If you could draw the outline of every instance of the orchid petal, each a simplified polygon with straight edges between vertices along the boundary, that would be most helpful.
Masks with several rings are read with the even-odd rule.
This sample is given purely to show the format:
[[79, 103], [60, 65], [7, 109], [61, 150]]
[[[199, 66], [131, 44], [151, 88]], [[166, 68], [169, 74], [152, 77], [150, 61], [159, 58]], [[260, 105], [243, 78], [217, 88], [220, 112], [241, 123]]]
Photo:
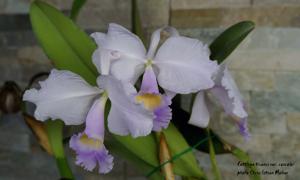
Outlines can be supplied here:
[[69, 71], [57, 70], [53, 69], [46, 80], [40, 83], [41, 88], [39, 90], [35, 89], [31, 89], [26, 91], [23, 97], [23, 100], [28, 101], [35, 103], [37, 107], [34, 114], [37, 120], [45, 121], [50, 118], [55, 119], [60, 119], [64, 121], [68, 125], [77, 125], [83, 123], [90, 108], [94, 100], [102, 91], [96, 87], [92, 87], [79, 76]]
[[142, 81], [141, 88], [140, 92], [143, 93], [152, 93], [156, 94], [159, 93], [158, 85], [157, 82], [155, 74], [151, 66], [147, 66], [144, 74], [143, 77]]
[[200, 91], [201, 92], [197, 93], [196, 98], [195, 98], [189, 123], [190, 124], [203, 128], [208, 126], [209, 121], [210, 117], [209, 111], [206, 104], [205, 100], [205, 96], [204, 92]]
[[70, 146], [76, 153], [76, 164], [84, 168], [85, 170], [92, 171], [96, 166], [98, 163], [99, 168], [98, 172], [104, 174], [105, 174], [111, 171], [113, 167], [113, 156], [111, 156], [103, 144], [103, 142], [101, 139], [97, 139], [88, 137], [85, 133], [80, 133], [77, 135], [73, 135], [70, 140]]
[[103, 33], [92, 33], [91, 36], [95, 40], [99, 47], [110, 50], [113, 50], [121, 52], [122, 54], [126, 54], [129, 56], [133, 56], [139, 58], [144, 57], [146, 53], [145, 47], [144, 46], [141, 40], [134, 34], [125, 28], [119, 25], [114, 23], [110, 23], [108, 29], [108, 31], [105, 37], [104, 37]]
[[143, 64], [145, 61], [145, 55], [146, 51], [141, 40], [135, 35], [123, 27], [119, 25], [113, 23], [109, 25], [108, 32], [105, 36], [101, 33], [94, 33], [91, 35], [95, 40], [98, 45], [100, 50], [96, 50], [93, 56], [93, 61], [99, 71], [104, 75], [108, 75], [109, 72], [113, 75], [118, 79], [128, 82], [134, 83], [142, 72], [144, 67]]
[[154, 60], [154, 64], [158, 67], [159, 71], [157, 79], [158, 79], [159, 85], [163, 88], [176, 93], [187, 94], [192, 92], [196, 92], [200, 90], [211, 88], [214, 84], [212, 77], [213, 73], [217, 70], [218, 66], [216, 62], [209, 59], [209, 55], [210, 53], [208, 47], [198, 40], [185, 37], [179, 36], [177, 37], [171, 37], [167, 39], [164, 43], [159, 49]]
[[243, 118], [239, 120], [237, 124], [241, 135], [244, 137], [245, 141], [249, 141], [251, 139], [251, 135], [248, 128], [247, 123], [248, 125], [247, 120], [247, 118]]
[[95, 100], [94, 104], [93, 104], [88, 113], [86, 119], [86, 126], [85, 133], [86, 133], [88, 137], [102, 139], [104, 139], [104, 133], [105, 129], [104, 124], [104, 113], [107, 97], [103, 96], [99, 99]]
[[229, 114], [234, 115], [240, 118], [244, 118], [247, 117], [247, 113], [244, 108], [244, 105], [242, 97], [238, 89], [236, 84], [233, 79], [225, 64], [222, 64], [215, 78], [216, 87], [215, 85], [215, 87], [211, 89], [212, 94], [219, 100], [228, 115]]
[[161, 28], [154, 31], [151, 36], [151, 41], [148, 52], [147, 53], [147, 59], [153, 59], [159, 43], [160, 41], [160, 35], [163, 30], [169, 32], [171, 37], [174, 36], [179, 36], [179, 34], [177, 30], [175, 28], [171, 27], [164, 27], [166, 28]]
[[86, 122], [86, 127], [83, 133], [79, 133], [78, 135], [72, 135], [70, 142], [70, 146], [76, 153], [76, 164], [82, 166], [85, 170], [91, 171], [95, 168], [98, 163], [99, 167], [99, 173], [108, 173], [112, 169], [113, 165], [113, 158], [108, 152], [103, 144], [104, 138], [105, 129], [104, 124], [104, 111], [107, 98], [104, 94], [100, 99], [95, 100], [92, 106], [87, 115]]
[[121, 56], [121, 58], [112, 62], [111, 69], [110, 71], [113, 76], [120, 80], [134, 84], [142, 73], [143, 73], [144, 69], [145, 69], [144, 62], [138, 59], [126, 56]]
[[169, 97], [165, 95], [162, 96], [163, 100], [162, 103], [159, 107], [154, 110], [154, 113], [155, 117], [153, 123], [153, 130], [156, 131], [160, 131], [167, 128], [169, 124], [171, 119], [172, 119], [172, 109], [168, 106], [171, 105], [171, 101]]
[[129, 94], [132, 90], [133, 86], [131, 84], [120, 81], [111, 76], [102, 76], [97, 79], [98, 84], [102, 86], [107, 92], [112, 105], [111, 106], [111, 110], [108, 116], [108, 124], [109, 130], [113, 133], [120, 135], [126, 135], [131, 134], [133, 137], [144, 136], [148, 135], [151, 131], [153, 126], [153, 113], [147, 110], [140, 104], [135, 103], [134, 98], [134, 94]]
[[95, 50], [92, 56], [92, 60], [94, 64], [97, 68], [98, 72], [104, 75], [108, 75], [110, 71], [110, 66], [113, 61], [120, 58], [120, 56], [119, 52], [105, 49], [103, 49], [99, 48]]

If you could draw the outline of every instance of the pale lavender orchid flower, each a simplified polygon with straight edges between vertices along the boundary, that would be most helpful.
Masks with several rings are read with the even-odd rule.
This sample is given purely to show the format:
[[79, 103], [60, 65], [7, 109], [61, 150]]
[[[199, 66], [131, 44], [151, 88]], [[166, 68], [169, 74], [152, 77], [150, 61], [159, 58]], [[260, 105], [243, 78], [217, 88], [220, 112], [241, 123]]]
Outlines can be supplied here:
[[40, 83], [40, 90], [34, 89], [27, 90], [23, 96], [23, 100], [35, 103], [37, 107], [34, 116], [39, 120], [44, 121], [48, 119], [60, 119], [64, 121], [66, 125], [77, 125], [85, 122], [86, 126], [85, 130], [77, 135], [73, 135], [70, 141], [70, 147], [76, 151], [77, 157], [76, 165], [77, 164], [90, 171], [94, 169], [98, 164], [99, 168], [98, 173], [107, 173], [113, 168], [113, 157], [108, 152], [104, 145], [104, 112], [107, 99], [109, 98], [111, 102], [111, 110], [108, 116], [108, 122], [110, 122], [110, 131], [117, 134], [124, 135], [131, 134], [133, 137], [144, 136], [150, 133], [153, 127], [153, 114], [147, 110], [140, 104], [135, 102], [134, 96], [136, 93], [133, 86], [129, 83], [122, 82], [110, 76], [100, 76], [97, 80], [99, 87], [92, 87], [79, 76], [69, 71], [57, 70], [53, 69], [46, 80]]
[[220, 66], [214, 77], [214, 81], [215, 83], [214, 87], [208, 90], [204, 91], [199, 91], [197, 94], [193, 104], [192, 113], [190, 118], [189, 123], [200, 127], [207, 127], [209, 122], [210, 116], [208, 103], [206, 99], [207, 98], [205, 94], [208, 92], [212, 94], [220, 103], [223, 107], [226, 113], [231, 116], [235, 119], [240, 132], [246, 140], [249, 140], [251, 135], [250, 134], [247, 125], [247, 119], [248, 115], [246, 111], [242, 96], [236, 84], [225, 63], [220, 65]]
[[[91, 35], [99, 46], [93, 55], [93, 61], [99, 71], [103, 74], [111, 74], [122, 81], [135, 83], [138, 77], [145, 71], [145, 67], [150, 66], [153, 68], [159, 85], [161, 87], [166, 91], [176, 93], [186, 94], [213, 87], [214, 83], [212, 79], [213, 73], [217, 70], [218, 66], [216, 62], [210, 60], [207, 55], [208, 47], [198, 40], [182, 36], [179, 36], [178, 32], [173, 28], [169, 27], [156, 30], [152, 35], [148, 52], [146, 52], [144, 45], [138, 37], [122, 26], [113, 23], [109, 25], [107, 34], [96, 32]], [[158, 48], [160, 40], [160, 34], [162, 30], [170, 31], [170, 37]]]
[[[135, 97], [136, 101], [143, 104], [143, 106], [154, 114], [153, 125], [153, 131], [159, 131], [162, 129], [167, 128], [172, 116], [170, 105], [172, 97], [177, 93], [181, 93], [185, 94], [198, 91], [204, 89], [211, 88], [214, 84], [212, 77], [218, 66], [216, 62], [210, 61], [207, 51], [209, 48], [198, 40], [181, 36], [180, 37], [176, 29], [170, 27], [158, 29], [152, 34], [150, 46], [147, 53], [140, 39], [135, 35], [120, 25], [110, 23], [107, 34], [97, 32], [91, 35], [98, 45], [93, 55], [93, 61], [99, 71], [103, 74], [111, 74], [115, 77], [125, 82], [130, 82], [134, 84], [140, 75], [144, 73], [141, 88]], [[160, 35], [162, 30], [166, 30], [170, 33], [170, 37], [157, 50], [160, 40]], [[165, 95], [159, 92], [158, 84], [165, 90]], [[110, 126], [110, 121], [107, 125]]]

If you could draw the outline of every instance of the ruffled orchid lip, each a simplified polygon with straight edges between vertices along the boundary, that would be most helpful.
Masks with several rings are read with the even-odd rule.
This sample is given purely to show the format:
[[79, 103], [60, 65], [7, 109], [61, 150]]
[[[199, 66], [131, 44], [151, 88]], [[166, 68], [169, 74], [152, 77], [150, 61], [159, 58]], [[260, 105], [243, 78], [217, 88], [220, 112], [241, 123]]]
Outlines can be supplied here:
[[86, 170], [91, 171], [98, 165], [99, 169], [98, 170], [99, 173], [103, 173], [103, 174], [107, 173], [111, 171], [113, 167], [113, 157], [109, 154], [107, 150], [103, 144], [101, 139], [97, 139], [88, 137], [85, 133], [80, 133], [77, 135], [73, 135], [71, 138], [70, 142], [70, 146], [76, 153], [76, 164], [82, 167]]

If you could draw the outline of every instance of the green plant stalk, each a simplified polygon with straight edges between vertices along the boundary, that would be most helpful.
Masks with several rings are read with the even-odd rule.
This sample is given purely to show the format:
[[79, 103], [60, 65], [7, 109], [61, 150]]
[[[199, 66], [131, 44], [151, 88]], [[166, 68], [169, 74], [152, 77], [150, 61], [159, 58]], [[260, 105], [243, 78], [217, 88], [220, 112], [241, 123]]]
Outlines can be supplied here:
[[219, 169], [217, 165], [217, 162], [215, 156], [215, 152], [214, 147], [211, 136], [210, 137], [210, 132], [209, 128], [207, 128], [207, 132], [209, 147], [209, 151], [211, 163], [213, 172], [215, 176], [215, 180], [221, 180], [221, 175]]
[[131, 15], [132, 27], [132, 32], [138, 36], [142, 41], [143, 42], [145, 43], [145, 34], [144, 34], [142, 25], [139, 12], [138, 7], [138, 5], [137, 0], [133, 0], [131, 1], [132, 5]]
[[51, 146], [52, 150], [56, 160], [57, 166], [59, 170], [61, 178], [68, 179], [74, 179], [73, 173], [72, 172], [68, 164], [68, 162], [65, 156], [63, 144], [63, 136], [62, 138], [63, 125], [64, 125], [62, 121], [61, 120], [57, 120], [53, 121], [52, 120], [48, 120], [47, 122], [46, 120], [46, 126], [47, 132]]

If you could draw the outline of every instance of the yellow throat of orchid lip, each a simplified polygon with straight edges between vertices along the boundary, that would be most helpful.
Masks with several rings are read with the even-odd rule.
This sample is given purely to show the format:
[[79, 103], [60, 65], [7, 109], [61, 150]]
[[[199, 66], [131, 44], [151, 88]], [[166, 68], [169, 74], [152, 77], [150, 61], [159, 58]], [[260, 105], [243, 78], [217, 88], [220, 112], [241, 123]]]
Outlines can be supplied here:
[[80, 142], [85, 145], [91, 148], [96, 149], [100, 149], [103, 145], [102, 141], [99, 139], [90, 138], [85, 134], [83, 134], [80, 138]]
[[159, 95], [146, 93], [146, 94], [137, 95], [135, 98], [136, 98], [136, 102], [141, 103], [143, 103], [145, 108], [148, 110], [153, 110], [159, 106], [160, 106], [162, 99], [163, 98]]

